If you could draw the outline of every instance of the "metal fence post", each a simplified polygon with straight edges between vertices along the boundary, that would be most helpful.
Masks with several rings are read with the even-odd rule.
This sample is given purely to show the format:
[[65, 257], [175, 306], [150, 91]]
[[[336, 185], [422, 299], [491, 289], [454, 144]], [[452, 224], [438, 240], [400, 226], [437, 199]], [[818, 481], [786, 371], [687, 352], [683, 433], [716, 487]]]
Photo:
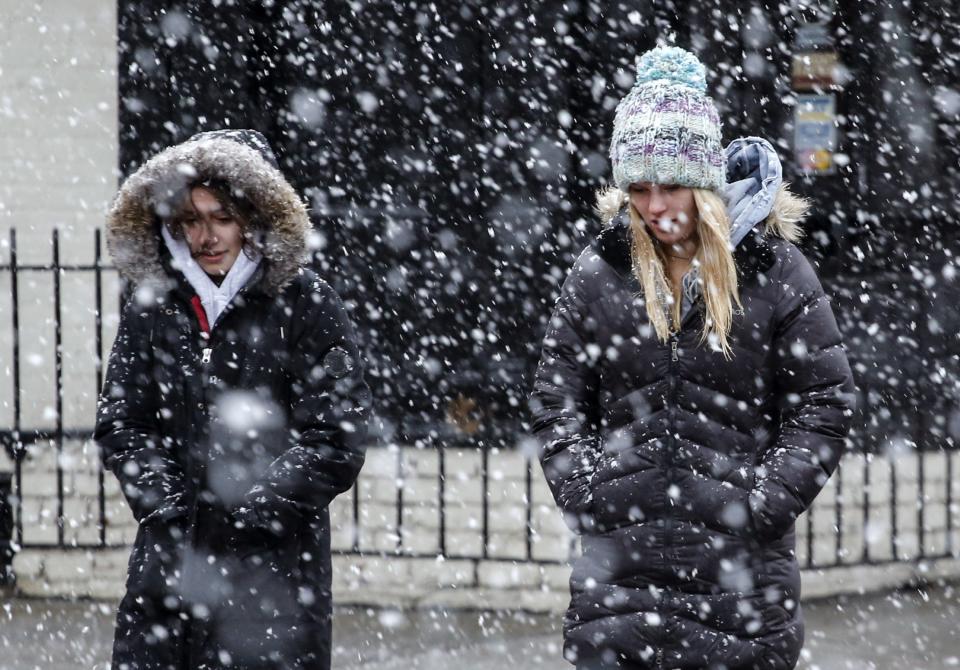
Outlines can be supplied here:
[[14, 579], [12, 568], [12, 561], [14, 553], [13, 534], [14, 529], [13, 522], [13, 510], [10, 502], [12, 495], [12, 475], [8, 473], [0, 473], [0, 586], [12, 583]]

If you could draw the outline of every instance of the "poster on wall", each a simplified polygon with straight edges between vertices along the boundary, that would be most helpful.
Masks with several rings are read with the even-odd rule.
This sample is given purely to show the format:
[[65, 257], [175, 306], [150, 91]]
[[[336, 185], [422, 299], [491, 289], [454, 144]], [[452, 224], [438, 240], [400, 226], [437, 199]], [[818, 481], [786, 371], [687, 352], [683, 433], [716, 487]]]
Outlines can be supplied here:
[[791, 84], [794, 90], [807, 91], [818, 89], [824, 90], [833, 87], [836, 83], [836, 76], [839, 66], [838, 54], [834, 51], [824, 51], [820, 52], [804, 52], [793, 55]]
[[809, 175], [826, 175], [835, 173], [835, 166], [833, 158], [837, 144], [836, 111], [836, 94], [818, 95], [799, 94], [794, 114], [795, 130], [794, 152], [798, 173]]

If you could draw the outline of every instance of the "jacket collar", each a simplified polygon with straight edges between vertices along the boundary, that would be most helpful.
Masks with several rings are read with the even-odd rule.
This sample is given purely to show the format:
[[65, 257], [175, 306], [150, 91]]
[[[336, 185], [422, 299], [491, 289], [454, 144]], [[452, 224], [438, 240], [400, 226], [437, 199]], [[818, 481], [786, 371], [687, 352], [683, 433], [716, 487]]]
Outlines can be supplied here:
[[628, 277], [632, 274], [631, 243], [628, 219], [623, 210], [612, 220], [611, 224], [602, 230], [594, 241], [592, 246], [603, 259], [620, 275]]

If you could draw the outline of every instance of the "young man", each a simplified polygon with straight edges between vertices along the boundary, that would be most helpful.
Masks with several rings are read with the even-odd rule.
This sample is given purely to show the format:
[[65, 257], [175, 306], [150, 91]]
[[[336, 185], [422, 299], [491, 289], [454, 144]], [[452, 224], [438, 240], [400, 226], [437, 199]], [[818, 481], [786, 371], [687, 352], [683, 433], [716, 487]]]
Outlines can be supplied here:
[[108, 243], [119, 272], [136, 290], [123, 311], [98, 410], [96, 436], [105, 464], [117, 476], [139, 526], [129, 565], [127, 592], [119, 607], [112, 667], [119, 670], [222, 668], [329, 669], [331, 626], [329, 501], [352, 485], [363, 463], [369, 396], [352, 327], [337, 293], [304, 266], [310, 225], [304, 205], [282, 174], [262, 135], [244, 130], [203, 133], [152, 158], [123, 184], [108, 216]]

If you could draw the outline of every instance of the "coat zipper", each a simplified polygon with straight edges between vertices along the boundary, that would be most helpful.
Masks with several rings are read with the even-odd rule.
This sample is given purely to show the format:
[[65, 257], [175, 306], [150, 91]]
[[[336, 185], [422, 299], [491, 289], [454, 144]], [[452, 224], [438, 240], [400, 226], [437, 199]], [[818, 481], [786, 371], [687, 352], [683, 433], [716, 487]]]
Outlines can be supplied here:
[[[670, 356], [668, 368], [668, 383], [669, 387], [668, 408], [671, 418], [669, 422], [668, 451], [668, 460], [666, 464], [667, 486], [666, 500], [667, 504], [664, 534], [664, 555], [666, 560], [672, 538], [672, 513], [670, 507], [672, 503], [669, 491], [671, 484], [671, 475], [675, 445], [675, 420], [677, 389], [678, 383], [676, 365], [679, 361], [679, 338], [683, 323], [679, 329], [670, 331]], [[657, 670], [663, 670], [663, 641], [659, 639], [655, 661]], [[696, 310], [692, 308], [683, 321], [689, 319]]]
[[[196, 529], [198, 521], [198, 511], [199, 497], [195, 495], [189, 516], [189, 524], [186, 530], [186, 535], [183, 541], [186, 547], [196, 547], [197, 536]], [[184, 631], [182, 653], [181, 658], [186, 667], [191, 667], [193, 663], [192, 645], [194, 641], [194, 631], [191, 624], [191, 620], [184, 621]], [[213, 348], [205, 345], [201, 352], [201, 362], [204, 367], [210, 363]], [[204, 465], [197, 463], [197, 474], [201, 488], [203, 475], [202, 469]], [[210, 341], [211, 333], [200, 330], [200, 335], [207, 345]], [[185, 565], [181, 570], [181, 579], [185, 584], [188, 578]], [[202, 387], [206, 386], [205, 378], [202, 382]], [[204, 393], [203, 401], [207, 400]]]
[[[214, 324], [209, 324], [210, 332], [200, 334], [206, 340], [205, 344], [209, 345], [202, 348], [201, 355], [201, 362], [204, 367], [202, 378], [202, 386], [205, 391], [208, 381], [206, 374], [206, 366], [210, 364], [213, 350], [212, 343], [213, 336], [212, 329]], [[194, 532], [197, 522], [198, 506], [199, 500], [195, 498], [190, 515], [190, 522], [185, 540], [187, 546], [196, 547], [196, 533]], [[192, 631], [188, 623], [186, 627], [186, 632], [184, 639], [184, 656], [190, 666], [192, 658]], [[233, 309], [235, 303], [233, 299], [222, 312], [218, 321], [222, 321], [223, 317]], [[202, 480], [205, 475], [203, 464], [198, 464], [198, 474]], [[236, 295], [242, 295], [246, 290], [245, 286]], [[181, 575], [181, 579], [185, 581], [186, 575], [184, 570]], [[204, 391], [203, 399], [206, 403], [206, 395]], [[202, 489], [203, 484], [201, 480], [200, 484]]]
[[[247, 291], [247, 287], [244, 287], [239, 290], [231, 301], [226, 306], [215, 323], [222, 323], [224, 319], [229, 313], [233, 311], [236, 305], [236, 298], [244, 296]], [[211, 359], [213, 350], [212, 345], [202, 349], [201, 362], [205, 365], [209, 364]], [[213, 336], [213, 331], [214, 323], [209, 323], [210, 332], [205, 334], [208, 344], [212, 342]]]
[[[669, 432], [667, 443], [666, 478], [667, 487], [666, 498], [666, 514], [664, 534], [664, 556], [666, 560], [670, 561], [669, 553], [672, 541], [672, 509], [673, 501], [670, 495], [670, 489], [673, 484], [671, 475], [673, 467], [674, 451], [676, 447], [675, 435], [676, 403], [678, 381], [676, 377], [677, 372], [676, 365], [679, 361], [679, 342], [680, 330], [670, 332], [670, 360], [668, 368], [668, 376], [669, 394], [668, 398]], [[662, 640], [660, 640], [657, 652], [656, 661], [658, 670], [663, 668], [663, 653]]]

